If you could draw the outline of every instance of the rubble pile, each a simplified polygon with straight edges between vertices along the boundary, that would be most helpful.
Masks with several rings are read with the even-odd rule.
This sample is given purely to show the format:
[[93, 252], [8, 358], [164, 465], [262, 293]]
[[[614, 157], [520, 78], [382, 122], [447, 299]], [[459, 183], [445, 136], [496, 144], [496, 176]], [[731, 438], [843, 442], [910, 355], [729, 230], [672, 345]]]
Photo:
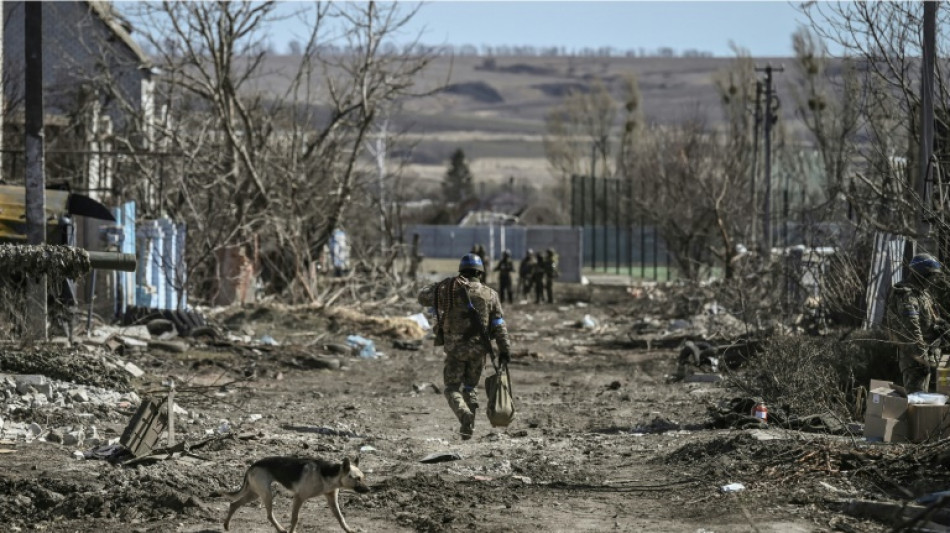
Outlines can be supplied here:
[[3, 355], [0, 359], [0, 372], [22, 374], [38, 374], [50, 379], [70, 382], [83, 385], [121, 389], [128, 389], [131, 376], [141, 373], [131, 363], [115, 356], [107, 348], [84, 345], [65, 346], [54, 344], [47, 344], [23, 349], [18, 349], [12, 346], [3, 347]]
[[[0, 408], [8, 420], [0, 419], [0, 439], [29, 442], [35, 439], [41, 439], [66, 445], [85, 445], [98, 446], [102, 442], [95, 424], [101, 419], [108, 419], [116, 409], [128, 409], [139, 404], [142, 399], [133, 391], [121, 392], [93, 386], [85, 386], [70, 382], [51, 380], [42, 375], [0, 375], [0, 400], [4, 401]], [[83, 422], [53, 427], [30, 420], [14, 421], [15, 418], [25, 418], [30, 415], [33, 420], [54, 420], [72, 418]], [[71, 417], [57, 416], [56, 411], [74, 411]]]

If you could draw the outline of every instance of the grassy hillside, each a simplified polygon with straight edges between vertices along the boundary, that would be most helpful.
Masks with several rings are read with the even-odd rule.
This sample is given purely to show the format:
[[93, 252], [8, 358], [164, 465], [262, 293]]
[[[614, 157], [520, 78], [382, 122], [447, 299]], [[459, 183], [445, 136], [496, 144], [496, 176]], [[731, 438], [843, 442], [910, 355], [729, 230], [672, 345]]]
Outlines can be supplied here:
[[[723, 119], [713, 79], [716, 73], [728, 68], [732, 60], [727, 58], [631, 58], [501, 57], [490, 59], [479, 57], [438, 58], [416, 83], [420, 93], [446, 83], [448, 89], [437, 94], [407, 101], [395, 119], [397, 129], [409, 132], [406, 140], [412, 143], [409, 175], [439, 180], [445, 170], [449, 156], [457, 148], [462, 148], [470, 159], [477, 180], [497, 181], [512, 178], [524, 183], [541, 183], [550, 179], [542, 144], [545, 116], [572, 89], [583, 90], [597, 77], [616, 90], [622, 76], [632, 72], [637, 76], [641, 91], [643, 112], [648, 123], [669, 124], [700, 115], [713, 125]], [[794, 121], [790, 96], [782, 73], [775, 76], [782, 105], [783, 119]], [[787, 58], [760, 58], [756, 64], [784, 65], [791, 72], [791, 60]], [[268, 90], [278, 91], [286, 85], [277, 77], [267, 78]], [[294, 58], [282, 57], [273, 64], [275, 70], [293, 64]]]

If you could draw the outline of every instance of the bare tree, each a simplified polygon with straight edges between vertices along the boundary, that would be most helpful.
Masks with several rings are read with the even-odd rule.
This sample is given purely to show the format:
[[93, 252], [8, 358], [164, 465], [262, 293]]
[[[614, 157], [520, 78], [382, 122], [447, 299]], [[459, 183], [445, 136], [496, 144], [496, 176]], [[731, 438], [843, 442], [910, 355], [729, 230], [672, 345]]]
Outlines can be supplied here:
[[573, 175], [613, 176], [615, 163], [611, 158], [612, 138], [617, 112], [617, 105], [603, 81], [597, 78], [588, 90], [572, 90], [561, 104], [548, 113], [543, 141], [546, 157], [552, 170], [560, 179], [559, 192], [562, 212], [567, 212], [568, 201], [568, 181]]
[[[260, 244], [274, 290], [293, 289], [292, 297], [316, 298], [311, 273], [332, 233], [343, 224], [355, 196], [368, 181], [370, 162], [364, 157], [367, 139], [384, 107], [421, 91], [413, 86], [417, 74], [428, 65], [433, 56], [405, 54], [384, 45], [392, 34], [405, 26], [417, 10], [394, 4], [315, 4], [301, 8], [299, 16], [309, 18], [310, 35], [302, 48], [300, 61], [293, 72], [276, 72], [268, 66], [267, 31], [275, 3], [194, 3], [167, 2], [160, 4], [143, 3], [139, 16], [148, 39], [161, 53], [163, 99], [168, 111], [163, 134], [183, 157], [176, 180], [165, 189], [168, 213], [187, 221], [192, 236], [189, 260], [203, 266], [204, 279], [210, 280], [215, 272], [214, 251], [224, 246]], [[285, 91], [276, 92], [257, 82], [266, 76], [270, 80], [282, 75], [288, 80]]]
[[[916, 184], [919, 178], [917, 159], [920, 104], [920, 75], [922, 51], [922, 24], [923, 2], [859, 2], [837, 3], [810, 2], [802, 5], [802, 11], [809, 17], [814, 34], [843, 48], [846, 55], [856, 63], [860, 90], [858, 110], [859, 118], [858, 131], [867, 133], [869, 141], [858, 148], [865, 163], [854, 169], [855, 185], [847, 188], [853, 206], [862, 216], [862, 220], [878, 228], [915, 235], [914, 215], [920, 207]], [[935, 94], [937, 131], [946, 131], [950, 125], [950, 86], [947, 82], [947, 59], [937, 59]], [[948, 44], [946, 31], [938, 31], [937, 58], [946, 58]], [[950, 10], [938, 9], [938, 27], [950, 28]], [[803, 40], [796, 44], [806, 52], [813, 43]], [[844, 127], [852, 110], [842, 109]], [[825, 132], [826, 138], [833, 139], [835, 134]], [[947, 205], [936, 207], [945, 212]], [[942, 190], [947, 185], [937, 184]]]

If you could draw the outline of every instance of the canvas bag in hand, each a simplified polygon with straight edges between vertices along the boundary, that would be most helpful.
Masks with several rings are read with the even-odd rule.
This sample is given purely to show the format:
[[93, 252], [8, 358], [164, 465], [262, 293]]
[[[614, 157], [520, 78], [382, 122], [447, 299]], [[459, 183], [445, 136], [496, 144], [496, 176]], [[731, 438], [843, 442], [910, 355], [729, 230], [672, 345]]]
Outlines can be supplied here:
[[486, 413], [490, 423], [494, 427], [506, 427], [514, 420], [516, 411], [514, 407], [510, 384], [510, 376], [506, 364], [500, 368], [495, 366], [495, 373], [485, 379], [485, 388], [487, 399], [487, 406]]

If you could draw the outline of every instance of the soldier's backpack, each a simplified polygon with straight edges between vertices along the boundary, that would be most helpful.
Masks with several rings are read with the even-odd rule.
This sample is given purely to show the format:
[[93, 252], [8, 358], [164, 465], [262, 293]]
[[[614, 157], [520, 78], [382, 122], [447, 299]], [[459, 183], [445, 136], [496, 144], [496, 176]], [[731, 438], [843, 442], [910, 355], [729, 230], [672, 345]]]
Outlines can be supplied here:
[[506, 427], [514, 420], [516, 411], [514, 407], [510, 384], [510, 377], [506, 364], [501, 367], [495, 367], [495, 373], [485, 379], [485, 388], [487, 400], [486, 414], [492, 427]]

